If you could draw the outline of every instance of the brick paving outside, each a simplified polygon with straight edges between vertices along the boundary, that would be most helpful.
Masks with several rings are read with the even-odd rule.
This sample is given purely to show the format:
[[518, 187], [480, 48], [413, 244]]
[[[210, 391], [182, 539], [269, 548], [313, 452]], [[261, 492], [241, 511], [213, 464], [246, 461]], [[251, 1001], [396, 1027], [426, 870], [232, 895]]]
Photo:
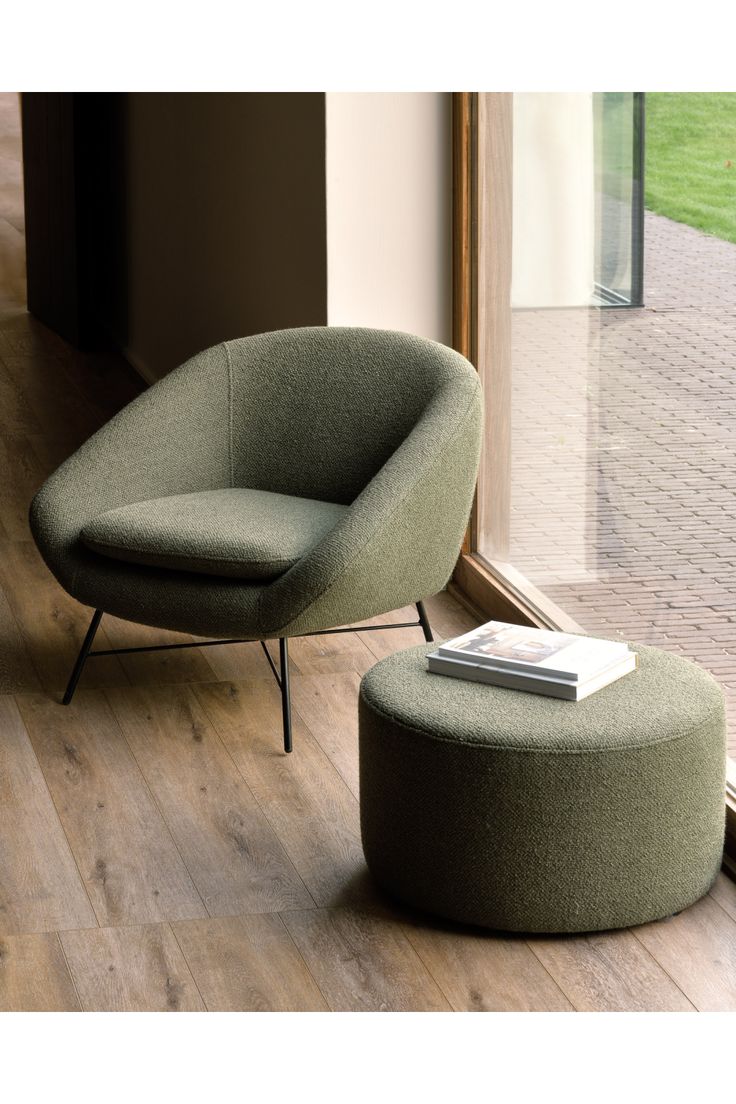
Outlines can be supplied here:
[[588, 631], [655, 644], [693, 659], [711, 671], [723, 687], [728, 701], [730, 754], [736, 758], [736, 246], [647, 212], [645, 235], [645, 307], [641, 309], [522, 311], [514, 313], [511, 562]]

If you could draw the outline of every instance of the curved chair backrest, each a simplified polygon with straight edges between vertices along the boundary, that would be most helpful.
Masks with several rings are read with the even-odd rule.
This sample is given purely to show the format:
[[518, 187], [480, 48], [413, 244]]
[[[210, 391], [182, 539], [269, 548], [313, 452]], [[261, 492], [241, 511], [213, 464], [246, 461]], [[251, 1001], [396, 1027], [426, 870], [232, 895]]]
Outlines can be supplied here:
[[444, 346], [408, 334], [361, 328], [312, 327], [279, 331], [227, 342], [223, 347], [229, 380], [232, 482], [241, 485], [343, 503], [351, 503], [421, 419], [433, 399], [443, 397], [449, 409], [460, 409], [477, 388], [477, 376], [466, 360]]
[[[442, 345], [406, 334], [369, 329], [315, 327], [273, 332], [223, 343], [196, 355], [132, 401], [60, 466], [36, 495], [31, 508], [31, 527], [40, 551], [62, 585], [81, 600], [80, 580], [114, 570], [80, 542], [80, 532], [97, 514], [133, 503], [172, 495], [241, 486], [349, 505], [366, 498], [362, 509], [344, 521], [356, 540], [369, 541], [379, 499], [381, 516], [396, 510], [398, 522], [404, 519], [403, 499], [417, 481], [431, 497], [405, 527], [406, 548], [442, 546], [419, 597], [444, 586], [457, 552], [470, 507], [478, 458], [482, 405], [477, 373], [463, 357]], [[331, 540], [341, 544], [344, 526], [337, 526]], [[397, 608], [409, 600], [396, 590], [401, 600], [382, 608]], [[338, 551], [330, 545], [329, 556], [337, 563]]]

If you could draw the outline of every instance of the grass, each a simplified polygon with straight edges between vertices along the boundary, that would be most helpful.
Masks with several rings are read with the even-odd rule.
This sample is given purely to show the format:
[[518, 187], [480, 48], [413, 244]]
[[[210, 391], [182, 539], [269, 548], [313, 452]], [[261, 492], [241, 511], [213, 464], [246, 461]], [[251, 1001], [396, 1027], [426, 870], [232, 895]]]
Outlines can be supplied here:
[[736, 243], [736, 93], [647, 93], [646, 98], [646, 150], [645, 205], [650, 210], [718, 237]]

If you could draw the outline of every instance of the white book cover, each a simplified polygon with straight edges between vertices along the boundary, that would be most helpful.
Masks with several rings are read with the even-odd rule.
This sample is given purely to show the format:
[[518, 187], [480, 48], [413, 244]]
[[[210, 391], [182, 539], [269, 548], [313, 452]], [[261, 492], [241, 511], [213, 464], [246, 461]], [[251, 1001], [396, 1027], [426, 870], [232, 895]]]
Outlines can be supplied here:
[[438, 653], [443, 657], [526, 674], [536, 674], [544, 678], [559, 679], [569, 682], [585, 681], [624, 659], [631, 652], [625, 642], [594, 639], [570, 634], [492, 621], [439, 646]]

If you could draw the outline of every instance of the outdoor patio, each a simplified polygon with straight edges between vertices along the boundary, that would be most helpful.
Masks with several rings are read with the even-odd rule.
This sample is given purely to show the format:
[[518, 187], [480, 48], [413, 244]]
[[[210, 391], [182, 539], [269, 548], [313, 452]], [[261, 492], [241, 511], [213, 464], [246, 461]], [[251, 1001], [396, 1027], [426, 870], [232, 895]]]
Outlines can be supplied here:
[[514, 314], [514, 359], [511, 562], [588, 631], [661, 645], [707, 667], [725, 688], [730, 714], [730, 753], [736, 755], [736, 245], [646, 212], [644, 309], [522, 311]]

